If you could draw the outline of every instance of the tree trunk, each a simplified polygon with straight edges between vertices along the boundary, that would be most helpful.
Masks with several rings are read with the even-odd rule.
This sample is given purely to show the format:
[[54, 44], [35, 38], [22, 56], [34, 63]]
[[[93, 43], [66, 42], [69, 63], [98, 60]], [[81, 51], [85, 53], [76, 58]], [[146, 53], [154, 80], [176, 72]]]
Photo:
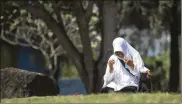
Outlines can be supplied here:
[[179, 7], [176, 5], [180, 4], [179, 2], [175, 1], [173, 1], [172, 12], [172, 21], [170, 25], [171, 42], [170, 48], [171, 50], [170, 57], [171, 61], [170, 64], [171, 62], [170, 72], [169, 87], [169, 91], [172, 92], [177, 92], [179, 85], [179, 42], [178, 37], [180, 33], [180, 18], [179, 20], [180, 15], [177, 11], [177, 7]]
[[[88, 81], [85, 83], [86, 88], [88, 93], [92, 93], [93, 91], [94, 80], [92, 79], [94, 78], [93, 75], [93, 69], [94, 64], [92, 51], [91, 44], [89, 36], [89, 27], [88, 23], [89, 23], [90, 16], [89, 16], [92, 11], [92, 8], [91, 6], [94, 6], [92, 5], [89, 6], [91, 7], [91, 8], [87, 8], [87, 11], [85, 12], [82, 5], [81, 0], [80, 1], [76, 1], [75, 3], [75, 7], [73, 11], [73, 12], [76, 16], [79, 29], [81, 40], [83, 47], [83, 58], [82, 56], [83, 60], [82, 65], [84, 69], [87, 73], [87, 75], [85, 75], [82, 77]], [[91, 4], [91, 2], [88, 3]]]
[[[38, 4], [34, 6], [28, 4], [24, 6], [24, 2], [19, 2], [19, 4], [33, 14], [33, 16], [40, 18], [45, 21], [48, 26], [54, 33], [57, 36], [60, 43], [63, 47], [68, 53], [70, 57], [73, 61], [76, 67], [85, 86], [88, 93], [95, 92], [99, 92], [100, 88], [102, 85], [101, 81], [105, 71], [105, 67], [108, 59], [112, 53], [112, 42], [115, 37], [116, 37], [116, 33], [117, 19], [116, 21], [117, 15], [117, 6], [115, 2], [113, 1], [104, 1], [103, 7], [102, 10], [102, 26], [103, 30], [102, 41], [100, 57], [97, 61], [98, 62], [94, 62], [90, 43], [88, 27], [89, 20], [91, 13], [92, 9], [91, 8], [91, 4], [89, 4], [89, 6], [85, 13], [81, 5], [77, 2], [73, 5], [76, 7], [75, 12], [77, 17], [77, 21], [79, 28], [82, 43], [83, 47], [83, 54], [82, 54], [75, 48], [73, 44], [68, 37], [64, 28], [64, 26], [62, 22], [58, 23], [52, 18], [50, 14], [43, 10], [45, 8], [39, 8]], [[62, 21], [60, 17], [60, 21]]]
[[[88, 81], [84, 76], [87, 76], [88, 74], [84, 68], [83, 63], [83, 59], [82, 55], [76, 48], [71, 41], [67, 35], [66, 30], [65, 31], [64, 26], [62, 22], [58, 23], [54, 20], [50, 14], [43, 8], [42, 8], [37, 4], [33, 6], [29, 4], [26, 3], [28, 2], [20, 1], [15, 2], [17, 3], [23, 8], [27, 10], [35, 17], [40, 18], [45, 21], [47, 25], [53, 32], [57, 37], [61, 46], [66, 50], [69, 56], [73, 61], [74, 65], [75, 65], [80, 76], [84, 84], [87, 85]], [[61, 19], [63, 18], [59, 18]], [[61, 21], [63, 20], [59, 20]], [[86, 87], [87, 89], [87, 86]]]
[[52, 57], [51, 61], [52, 69], [49, 75], [52, 79], [53, 77], [53, 80], [56, 82], [54, 83], [58, 83], [62, 70], [62, 66], [61, 68], [60, 63], [61, 58], [60, 60], [60, 55]]
[[117, 6], [115, 2], [116, 1], [105, 1], [100, 4], [104, 3], [100, 8], [102, 12], [101, 17], [103, 18], [102, 21], [103, 32], [101, 33], [102, 35], [102, 39], [100, 52], [100, 56], [97, 62], [94, 62], [90, 43], [89, 34], [89, 25], [88, 27], [89, 19], [90, 17], [86, 15], [89, 11], [88, 10], [85, 14], [82, 7], [80, 2], [76, 2], [78, 3], [76, 8], [75, 11], [77, 17], [77, 21], [79, 28], [80, 33], [83, 47], [84, 61], [82, 64], [88, 73], [88, 76], [84, 76], [88, 81], [89, 82], [85, 83], [88, 89], [87, 89], [89, 94], [91, 92], [95, 93], [99, 91], [102, 85], [102, 78], [104, 74], [105, 70], [105, 67], [107, 63], [108, 58], [109, 58], [113, 51], [112, 50], [112, 42], [115, 37], [116, 37], [117, 33], [117, 28], [116, 30], [117, 24]]
[[101, 29], [102, 39], [101, 44], [100, 55], [98, 60], [96, 64], [97, 64], [97, 72], [98, 76], [94, 79], [97, 79], [97, 82], [95, 84], [96, 90], [99, 91], [103, 84], [103, 75], [104, 75], [107, 63], [108, 60], [111, 54], [112, 56], [113, 52], [112, 43], [114, 39], [117, 35], [117, 17], [118, 12], [117, 14], [118, 9], [115, 1], [109, 0], [111, 1], [106, 1], [108, 0], [101, 2], [100, 6], [99, 7], [101, 15]]

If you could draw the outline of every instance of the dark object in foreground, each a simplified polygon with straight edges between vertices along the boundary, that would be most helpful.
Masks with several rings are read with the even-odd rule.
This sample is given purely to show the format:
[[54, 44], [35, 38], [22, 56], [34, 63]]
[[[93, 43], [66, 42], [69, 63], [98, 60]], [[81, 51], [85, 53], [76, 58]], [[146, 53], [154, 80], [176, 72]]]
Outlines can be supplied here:
[[139, 92], [151, 93], [152, 91], [152, 86], [151, 77], [147, 78], [147, 74], [145, 73], [141, 73], [141, 76], [139, 84]]
[[24, 70], [13, 68], [7, 68], [5, 69], [1, 69], [1, 90], [0, 88], [1, 94], [1, 98], [17, 98], [22, 97], [39, 96], [50, 96], [59, 94], [59, 88], [57, 83], [52, 79], [45, 75], [39, 73], [31, 72]]
[[103, 88], [102, 88], [100, 92], [103, 93], [116, 93], [114, 92], [119, 93], [136, 93], [137, 91], [137, 87], [133, 86], [128, 86], [126, 87], [125, 87], [122, 89], [118, 91], [114, 91], [114, 89], [112, 88], [107, 87]]

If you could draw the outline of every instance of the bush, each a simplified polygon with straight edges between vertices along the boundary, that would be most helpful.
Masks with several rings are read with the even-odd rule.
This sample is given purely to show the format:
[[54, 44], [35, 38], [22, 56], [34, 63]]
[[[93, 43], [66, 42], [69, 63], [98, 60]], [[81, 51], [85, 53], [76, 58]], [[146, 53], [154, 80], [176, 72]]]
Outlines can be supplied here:
[[78, 79], [79, 75], [76, 68], [73, 64], [69, 63], [68, 64], [64, 64], [63, 66], [62, 75], [61, 77], [64, 79], [69, 79], [76, 78], [77, 77]]
[[155, 91], [160, 91], [164, 92], [168, 90], [168, 87], [169, 73], [170, 66], [169, 61], [170, 61], [169, 58], [169, 51], [166, 52], [166, 53], [158, 55], [159, 56], [153, 57], [148, 57], [144, 59], [144, 62], [146, 66], [147, 67], [151, 70], [152, 74], [151, 81], [152, 79], [153, 89]]

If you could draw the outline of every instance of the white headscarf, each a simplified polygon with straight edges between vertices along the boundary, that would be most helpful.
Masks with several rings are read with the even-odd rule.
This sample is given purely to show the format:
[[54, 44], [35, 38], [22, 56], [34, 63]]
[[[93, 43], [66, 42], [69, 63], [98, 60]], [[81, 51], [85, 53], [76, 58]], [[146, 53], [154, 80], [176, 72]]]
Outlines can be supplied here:
[[[114, 38], [113, 44], [114, 54], [116, 51], [120, 51], [123, 52], [125, 57], [132, 59], [135, 67], [135, 71], [137, 68], [138, 71], [141, 70], [145, 69], [146, 70], [144, 66], [143, 60], [142, 60], [140, 55], [138, 51], [133, 48], [129, 43], [128, 45], [128, 42], [123, 39], [124, 38], [119, 37], [115, 39]], [[137, 74], [135, 72], [133, 73]]]
[[[118, 37], [119, 38], [114, 39], [113, 44], [114, 54], [116, 51], [120, 51], [124, 53], [124, 57], [125, 56], [129, 58], [132, 58], [132, 54], [130, 53], [130, 49], [129, 49], [130, 47], [132, 51], [134, 49], [134, 51], [138, 52], [137, 51], [132, 47], [122, 38]], [[132, 49], [132, 48], [133, 48], [133, 49]]]

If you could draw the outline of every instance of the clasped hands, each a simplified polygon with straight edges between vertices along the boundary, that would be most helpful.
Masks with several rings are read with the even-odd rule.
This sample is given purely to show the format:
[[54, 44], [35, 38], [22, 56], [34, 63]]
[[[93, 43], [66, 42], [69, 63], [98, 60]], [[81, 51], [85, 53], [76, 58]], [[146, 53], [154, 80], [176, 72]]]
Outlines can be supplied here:
[[[129, 59], [124, 58], [126, 59], [122, 60], [124, 61], [124, 63], [131, 67], [132, 70], [134, 70], [134, 67], [133, 60]], [[112, 59], [108, 61], [108, 64], [110, 68], [110, 73], [114, 72], [113, 71], [113, 64], [116, 62]]]

